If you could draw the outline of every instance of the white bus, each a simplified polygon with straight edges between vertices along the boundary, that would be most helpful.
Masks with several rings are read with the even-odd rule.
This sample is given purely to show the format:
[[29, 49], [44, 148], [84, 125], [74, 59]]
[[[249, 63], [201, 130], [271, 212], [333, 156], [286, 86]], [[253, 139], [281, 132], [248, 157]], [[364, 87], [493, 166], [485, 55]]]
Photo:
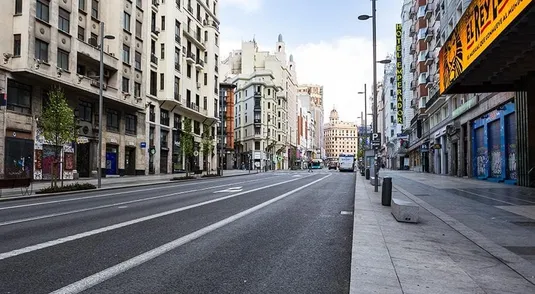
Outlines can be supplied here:
[[355, 159], [354, 154], [340, 154], [339, 157], [338, 161], [339, 165], [339, 170], [340, 172], [347, 171], [353, 172], [354, 170], [354, 165]]

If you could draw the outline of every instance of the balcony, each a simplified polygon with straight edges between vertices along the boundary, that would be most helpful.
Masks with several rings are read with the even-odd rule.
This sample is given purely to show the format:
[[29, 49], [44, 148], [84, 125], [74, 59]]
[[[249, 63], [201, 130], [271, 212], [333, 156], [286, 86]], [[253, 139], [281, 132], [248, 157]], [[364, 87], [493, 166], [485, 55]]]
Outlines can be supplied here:
[[180, 63], [175, 63], [174, 66], [175, 70], [179, 72], [181, 72], [181, 70]]
[[181, 37], [179, 35], [175, 34], [175, 41], [176, 43], [181, 44]]
[[415, 62], [411, 62], [410, 67], [410, 72], [414, 73], [416, 71], [416, 67], [414, 63]]
[[427, 29], [427, 31], [425, 35], [425, 40], [426, 42], [430, 42], [432, 41], [434, 37], [434, 33], [432, 29]]
[[427, 74], [425, 73], [421, 73], [418, 78], [418, 83], [419, 85], [423, 85], [427, 83]]
[[201, 35], [199, 31], [194, 31], [193, 28], [189, 27], [188, 27], [183, 30], [185, 36], [191, 41], [198, 47], [202, 50], [206, 50], [206, 46], [202, 39]]
[[191, 102], [186, 102], [186, 107], [193, 110], [197, 112], [199, 112], [199, 106], [196, 104], [190, 101]]
[[415, 90], [416, 88], [416, 82], [414, 79], [412, 82], [411, 80], [410, 87], [411, 85], [411, 90]]
[[435, 84], [434, 79], [432, 77], [428, 76], [426, 80], [426, 87], [429, 88], [433, 87]]
[[150, 57], [151, 63], [152, 63], [156, 65], [158, 64], [158, 59], [154, 53], [153, 54], [152, 52]]
[[416, 45], [415, 43], [411, 43], [410, 48], [410, 54], [415, 54], [416, 52]]
[[254, 119], [254, 124], [261, 124], [261, 119]]
[[261, 92], [257, 91], [254, 92], [254, 97], [257, 98], [261, 98], [262, 96]]
[[[86, 57], [91, 59], [99, 63], [100, 61], [100, 51], [98, 47], [91, 45], [80, 40], [76, 39], [77, 44], [78, 42], [78, 57], [81, 53]], [[118, 66], [118, 59], [114, 57], [114, 54], [107, 53], [105, 52], [103, 57], [103, 61], [104, 65], [116, 69]]]
[[430, 65], [433, 64], [434, 60], [435, 60], [434, 55], [434, 53], [428, 51], [426, 58], [426, 62], [425, 63], [426, 65]]
[[182, 103], [181, 95], [178, 93], [174, 93], [174, 97], [175, 101], [179, 102], [177, 103]]
[[425, 13], [425, 17], [426, 19], [430, 19], [432, 16], [435, 9], [435, 3], [431, 3], [427, 4], [427, 5]]
[[189, 64], [194, 64], [196, 61], [196, 56], [193, 52], [189, 51], [188, 51], [186, 55], [186, 62]]
[[204, 61], [202, 59], [198, 58], [197, 57], [196, 63], [195, 65], [197, 69], [202, 70], [204, 67]]
[[416, 31], [413, 25], [411, 25], [409, 31], [409, 36], [412, 37], [416, 34]]

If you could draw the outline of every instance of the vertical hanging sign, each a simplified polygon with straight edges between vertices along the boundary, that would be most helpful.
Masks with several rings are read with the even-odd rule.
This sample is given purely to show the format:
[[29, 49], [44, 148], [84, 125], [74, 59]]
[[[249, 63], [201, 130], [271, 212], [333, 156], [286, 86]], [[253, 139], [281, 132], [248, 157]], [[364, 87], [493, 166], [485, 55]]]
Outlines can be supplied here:
[[397, 113], [397, 124], [403, 124], [404, 115], [403, 106], [403, 65], [402, 61], [403, 57], [402, 46], [402, 24], [396, 24], [396, 61], [395, 59], [396, 65], [396, 93], [397, 93], [396, 97], [397, 103], [396, 101]]

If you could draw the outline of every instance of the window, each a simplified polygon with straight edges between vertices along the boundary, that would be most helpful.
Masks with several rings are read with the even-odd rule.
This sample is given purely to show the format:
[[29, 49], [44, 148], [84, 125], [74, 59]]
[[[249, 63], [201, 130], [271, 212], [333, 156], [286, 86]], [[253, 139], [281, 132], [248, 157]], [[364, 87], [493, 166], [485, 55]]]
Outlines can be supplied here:
[[142, 23], [140, 21], [136, 21], [136, 25], [135, 34], [137, 38], [142, 38]]
[[206, 86], [208, 82], [208, 78], [207, 75], [209, 74], [205, 73], [204, 74], [204, 85]]
[[138, 8], [142, 8], [142, 0], [136, 0], [136, 5]]
[[21, 36], [20, 34], [16, 34], [14, 35], [14, 39], [13, 56], [15, 56], [16, 57], [21, 55]]
[[67, 11], [61, 8], [59, 10], [59, 17], [58, 24], [58, 28], [64, 32], [69, 33], [70, 31], [70, 13]]
[[58, 48], [57, 59], [57, 67], [58, 67], [64, 70], [69, 71], [69, 53], [63, 50], [59, 49]]
[[119, 131], [119, 121], [120, 119], [118, 111], [110, 109], [107, 109], [106, 116], [106, 127], [108, 131], [112, 131], [117, 132]]
[[134, 84], [134, 97], [141, 97], [141, 84], [136, 82]]
[[165, 57], [165, 44], [162, 43], [161, 46], [161, 51], [160, 53], [162, 61]]
[[157, 73], [153, 71], [151, 71], [150, 76], [150, 94], [154, 96], [158, 95], [157, 94]]
[[175, 69], [180, 72], [180, 49], [176, 47], [175, 48], [174, 61], [175, 65]]
[[142, 56], [140, 52], [135, 51], [135, 69], [142, 71], [141, 70], [141, 58]]
[[165, 84], [165, 82], [164, 73], [160, 73], [160, 90], [164, 90]]
[[165, 30], [165, 16], [161, 16], [161, 29], [162, 31]]
[[47, 22], [49, 22], [49, 1], [47, 0], [37, 0], [36, 11], [36, 17], [41, 20]]
[[93, 18], [98, 19], [99, 13], [99, 4], [98, 0], [92, 0], [91, 15]]
[[92, 122], [92, 107], [91, 103], [80, 101], [78, 106], [78, 110], [79, 116], [78, 114], [78, 119], [82, 121]]
[[130, 47], [126, 45], [123, 45], [123, 61], [124, 63], [129, 64], [130, 60]]
[[124, 12], [123, 15], [123, 29], [129, 32], [130, 32], [130, 28], [131, 18], [130, 14], [129, 14], [126, 12]]
[[175, 76], [174, 81], [174, 90], [175, 100], [177, 100], [177, 102], [180, 98], [180, 80], [179, 78]]
[[129, 79], [125, 77], [123, 77], [122, 80], [122, 92], [127, 93], [129, 93]]
[[126, 114], [125, 117], [125, 133], [131, 135], [136, 135], [137, 131], [137, 116], [130, 114]]
[[260, 142], [256, 141], [255, 144], [255, 150], [260, 150]]
[[31, 114], [31, 98], [32, 88], [30, 85], [26, 85], [9, 79], [8, 81], [7, 98], [7, 109], [13, 111], [26, 114]]
[[42, 61], [46, 63], [48, 62], [48, 43], [45, 42], [38, 39], [35, 39], [35, 59], [41, 60]]
[[187, 77], [190, 78], [191, 78], [192, 70], [191, 64], [190, 66], [188, 63], [187, 68]]
[[22, 14], [22, 0], [15, 0], [15, 14]]
[[93, 33], [91, 33], [89, 41], [89, 44], [94, 46], [97, 47], [98, 47], [98, 35], [97, 35]]
[[82, 27], [78, 26], [78, 38], [80, 41], [84, 41], [85, 39], [85, 29]]
[[207, 96], [204, 96], [203, 99], [203, 109], [206, 110], [207, 110], [207, 106], [208, 102], [207, 100]]
[[164, 149], [168, 148], [168, 137], [169, 131], [163, 130], [161, 130], [160, 133], [160, 142], [161, 148], [165, 148]]
[[169, 112], [166, 110], [161, 109], [160, 114], [160, 122], [162, 125], [169, 126], [170, 122], [170, 119]]

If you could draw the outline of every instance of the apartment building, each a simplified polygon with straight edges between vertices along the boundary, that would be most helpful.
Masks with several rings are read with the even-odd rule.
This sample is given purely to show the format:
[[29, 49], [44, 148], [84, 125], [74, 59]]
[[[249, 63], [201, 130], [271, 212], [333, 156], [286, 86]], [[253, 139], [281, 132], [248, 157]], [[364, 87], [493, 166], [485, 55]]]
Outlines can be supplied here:
[[346, 153], [357, 154], [358, 143], [358, 128], [356, 123], [350, 122], [345, 122], [340, 120], [337, 110], [333, 108], [330, 113], [329, 122], [324, 127], [324, 132], [326, 155], [327, 159], [337, 159], [341, 153]]
[[296, 66], [292, 54], [287, 58], [285, 44], [280, 34], [275, 45], [275, 52], [260, 51], [255, 40], [243, 42], [240, 50], [235, 50], [225, 59], [221, 63], [222, 72], [226, 78], [225, 82], [236, 85], [235, 100], [235, 141], [236, 158], [238, 166], [252, 167], [266, 169], [288, 169], [297, 150], [297, 95]]
[[300, 93], [297, 98], [298, 98], [297, 132], [298, 134], [297, 139], [298, 153], [297, 151], [296, 167], [301, 163], [301, 167], [307, 166], [303, 163], [305, 163], [314, 158], [319, 158], [320, 155], [316, 147], [316, 141], [315, 141], [317, 129], [312, 104], [312, 97], [307, 93]]
[[314, 143], [312, 147], [317, 158], [325, 159], [324, 136], [323, 128], [324, 126], [324, 116], [323, 93], [323, 86], [319, 85], [303, 84], [298, 86], [298, 95], [307, 94], [310, 98], [310, 110], [314, 123], [315, 132]]
[[[0, 175], [15, 176], [22, 170], [30, 173], [35, 180], [51, 179], [55, 146], [44, 140], [42, 132], [37, 126], [50, 89], [59, 85], [64, 91], [69, 103], [74, 109], [80, 127], [77, 142], [61, 147], [61, 172], [64, 179], [95, 176], [100, 165], [103, 170], [103, 176], [146, 174], [147, 152], [144, 148], [145, 134], [143, 123], [145, 115], [144, 74], [147, 56], [142, 37], [149, 30], [145, 19], [150, 9], [147, 1], [137, 1], [119, 0], [115, 1], [79, 0], [62, 1], [56, 0], [37, 0], [27, 1], [4, 1], [0, 19], [3, 29], [0, 34], [3, 41], [0, 47], [4, 60], [0, 68], [0, 89], [6, 99], [0, 115]], [[98, 107], [100, 46], [104, 49], [103, 126], [98, 126]], [[137, 48], [136, 62], [132, 67], [133, 59], [125, 48]], [[103, 142], [101, 151], [97, 147], [98, 131], [102, 131]], [[104, 25], [105, 41], [100, 45], [101, 25]], [[96, 159], [97, 152], [101, 152], [102, 160], [99, 165]], [[138, 24], [134, 27], [134, 18]]]
[[384, 148], [383, 155], [383, 161], [387, 168], [396, 169], [404, 166], [405, 149], [402, 131], [403, 129], [403, 123], [398, 123], [398, 110], [397, 95], [398, 91], [397, 87], [396, 68], [396, 63], [391, 63], [384, 66], [384, 70], [381, 95], [379, 100], [382, 101], [381, 114], [379, 117], [382, 118], [383, 124], [381, 131], [384, 135], [384, 139], [383, 144]]
[[[219, 54], [219, 37], [218, 2], [213, 0], [183, 0], [169, 1], [153, 0], [146, 11], [147, 35], [142, 44], [130, 53], [135, 55], [135, 65], [140, 58], [137, 50], [143, 48], [147, 53], [143, 83], [147, 85], [147, 102], [146, 131], [148, 135], [149, 174], [162, 174], [182, 171], [186, 169], [216, 170], [217, 163], [215, 132], [218, 121], [219, 101], [219, 76], [218, 72]], [[186, 158], [180, 144], [185, 119], [191, 120], [193, 138], [194, 142], [193, 155]], [[202, 141], [203, 136], [209, 137], [212, 151], [205, 154]]]

